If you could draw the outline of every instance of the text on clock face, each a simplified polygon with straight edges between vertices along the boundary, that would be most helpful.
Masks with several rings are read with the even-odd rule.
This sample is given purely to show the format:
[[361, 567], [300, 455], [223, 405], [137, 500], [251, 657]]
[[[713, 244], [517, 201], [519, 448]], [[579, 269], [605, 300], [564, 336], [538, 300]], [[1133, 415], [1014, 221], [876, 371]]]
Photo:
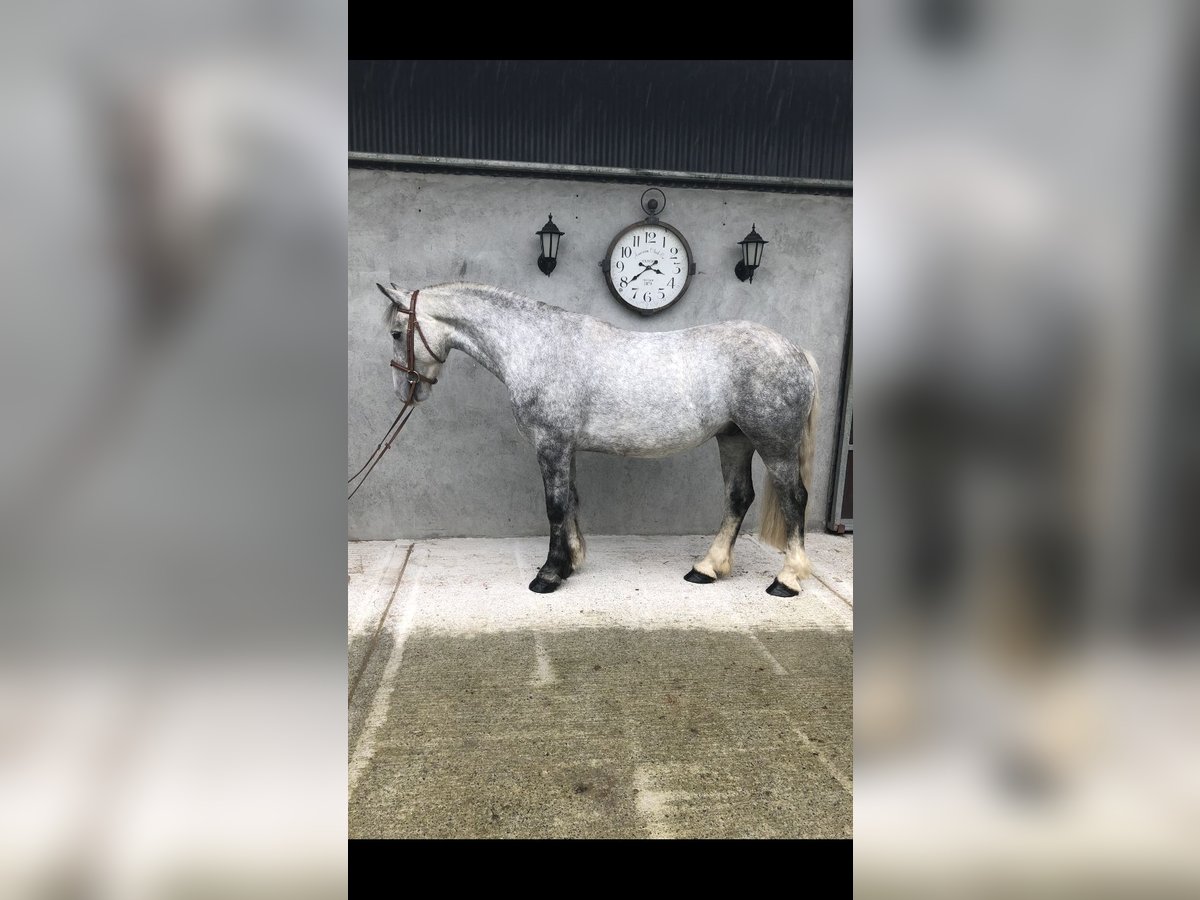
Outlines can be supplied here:
[[689, 261], [686, 249], [670, 231], [652, 226], [639, 226], [625, 234], [614, 248], [611, 262], [613, 283], [624, 298], [640, 306], [657, 307], [672, 302], [683, 289], [687, 279]]

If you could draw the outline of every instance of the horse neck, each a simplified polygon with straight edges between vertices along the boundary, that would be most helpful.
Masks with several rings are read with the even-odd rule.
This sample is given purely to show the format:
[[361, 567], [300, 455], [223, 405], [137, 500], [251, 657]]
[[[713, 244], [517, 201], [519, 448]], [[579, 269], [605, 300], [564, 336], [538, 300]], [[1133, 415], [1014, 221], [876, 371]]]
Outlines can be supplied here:
[[503, 382], [508, 382], [511, 363], [537, 334], [536, 311], [531, 302], [497, 295], [481, 288], [464, 288], [438, 296], [435, 316], [448, 330], [447, 345], [471, 356]]

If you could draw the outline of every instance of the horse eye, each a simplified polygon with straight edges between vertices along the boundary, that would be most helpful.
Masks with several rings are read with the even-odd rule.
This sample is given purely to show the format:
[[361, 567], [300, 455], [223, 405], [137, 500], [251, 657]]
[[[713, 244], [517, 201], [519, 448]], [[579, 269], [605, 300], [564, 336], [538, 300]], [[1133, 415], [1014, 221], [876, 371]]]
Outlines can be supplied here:
[[405, 334], [402, 331], [392, 331], [391, 336], [396, 340], [401, 340]]

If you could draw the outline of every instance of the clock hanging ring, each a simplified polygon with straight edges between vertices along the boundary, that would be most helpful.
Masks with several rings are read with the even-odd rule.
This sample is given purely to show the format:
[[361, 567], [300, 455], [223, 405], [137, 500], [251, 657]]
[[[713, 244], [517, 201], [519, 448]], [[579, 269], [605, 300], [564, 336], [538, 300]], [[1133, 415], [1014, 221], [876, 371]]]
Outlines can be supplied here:
[[621, 229], [613, 239], [604, 258], [600, 264], [609, 290], [619, 302], [642, 315], [652, 315], [670, 307], [684, 296], [696, 271], [690, 244], [678, 229], [658, 219], [658, 215], [665, 206], [665, 194], [653, 187], [642, 194], [642, 207], [648, 217]]

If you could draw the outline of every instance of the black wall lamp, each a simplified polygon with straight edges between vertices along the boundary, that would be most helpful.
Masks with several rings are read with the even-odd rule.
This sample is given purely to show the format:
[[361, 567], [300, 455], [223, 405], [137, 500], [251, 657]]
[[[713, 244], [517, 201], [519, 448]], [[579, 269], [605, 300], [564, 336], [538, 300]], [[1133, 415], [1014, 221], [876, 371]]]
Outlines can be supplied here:
[[556, 266], [556, 259], [559, 247], [560, 238], [564, 234], [553, 222], [552, 215], [550, 215], [547, 223], [536, 233], [539, 237], [541, 242], [541, 253], [538, 259], [538, 267], [545, 275], [549, 276]]
[[760, 264], [764, 246], [768, 242], [759, 235], [752, 223], [752, 231], [739, 243], [742, 248], [743, 259], [738, 262], [735, 268], [735, 273], [739, 280], [744, 281], [748, 280], [752, 283], [754, 271]]

